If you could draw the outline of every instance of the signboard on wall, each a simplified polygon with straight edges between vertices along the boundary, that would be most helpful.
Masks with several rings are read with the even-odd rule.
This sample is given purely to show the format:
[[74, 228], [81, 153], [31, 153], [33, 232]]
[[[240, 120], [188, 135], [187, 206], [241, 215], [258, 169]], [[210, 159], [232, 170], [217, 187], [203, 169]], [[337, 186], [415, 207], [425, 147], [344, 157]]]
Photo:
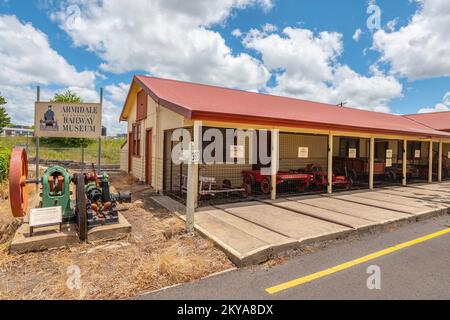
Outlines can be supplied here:
[[387, 149], [386, 152], [386, 158], [392, 158], [393, 156], [393, 150], [391, 149]]
[[421, 150], [415, 150], [415, 151], [414, 155], [416, 159], [422, 158], [421, 157]]
[[350, 148], [349, 151], [349, 156], [347, 156], [351, 159], [353, 159], [357, 158], [357, 149], [353, 148]]
[[102, 134], [102, 106], [98, 103], [76, 103], [78, 104], [68, 103], [36, 102], [35, 107], [35, 137], [56, 137], [79, 138], [87, 138], [89, 139], [100, 138]]
[[393, 164], [392, 158], [387, 158], [386, 161], [386, 167], [392, 167], [392, 162]]
[[298, 152], [298, 158], [305, 158], [305, 159], [309, 157], [309, 148], [307, 147], [299, 147]]
[[447, 155], [448, 159], [450, 159], [450, 150], [448, 153], [448, 157]]
[[245, 149], [243, 145], [231, 145], [230, 148], [230, 158], [243, 159], [245, 156]]

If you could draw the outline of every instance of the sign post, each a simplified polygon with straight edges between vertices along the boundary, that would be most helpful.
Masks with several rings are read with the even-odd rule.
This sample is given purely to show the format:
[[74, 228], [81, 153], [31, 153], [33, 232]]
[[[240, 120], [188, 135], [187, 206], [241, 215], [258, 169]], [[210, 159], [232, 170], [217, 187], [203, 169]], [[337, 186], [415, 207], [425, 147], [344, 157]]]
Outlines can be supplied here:
[[[101, 175], [101, 161], [102, 143], [102, 135], [101, 132], [98, 141], [98, 170], [97, 170], [99, 175]], [[102, 108], [103, 102], [103, 88], [100, 88], [100, 105]], [[100, 123], [100, 130], [102, 130], [101, 125]]]
[[[40, 159], [40, 153], [39, 155], [40, 149], [40, 138], [35, 133], [36, 141], [36, 155], [35, 160], [36, 172], [35, 177], [36, 175], [36, 181], [39, 181], [40, 172], [39, 171], [40, 163], [39, 165]], [[40, 102], [40, 88], [38, 85], [37, 90], [37, 102]], [[35, 187], [37, 193], [39, 189], [39, 185], [37, 183], [35, 186]], [[36, 130], [36, 125], [35, 128]]]

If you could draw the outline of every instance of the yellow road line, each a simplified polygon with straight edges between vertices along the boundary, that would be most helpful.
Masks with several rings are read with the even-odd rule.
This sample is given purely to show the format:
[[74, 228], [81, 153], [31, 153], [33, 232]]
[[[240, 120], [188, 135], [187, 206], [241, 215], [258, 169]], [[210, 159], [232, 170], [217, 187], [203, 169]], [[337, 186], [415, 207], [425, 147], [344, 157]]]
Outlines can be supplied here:
[[342, 264], [336, 266], [328, 269], [323, 270], [313, 274], [306, 276], [287, 282], [265, 289], [270, 294], [274, 294], [307, 283], [332, 274], [352, 267], [369, 261], [394, 252], [402, 249], [416, 245], [437, 237], [441, 236], [445, 234], [450, 233], [450, 228], [431, 234], [422, 237], [417, 239], [413, 240], [400, 244], [388, 248], [365, 256]]

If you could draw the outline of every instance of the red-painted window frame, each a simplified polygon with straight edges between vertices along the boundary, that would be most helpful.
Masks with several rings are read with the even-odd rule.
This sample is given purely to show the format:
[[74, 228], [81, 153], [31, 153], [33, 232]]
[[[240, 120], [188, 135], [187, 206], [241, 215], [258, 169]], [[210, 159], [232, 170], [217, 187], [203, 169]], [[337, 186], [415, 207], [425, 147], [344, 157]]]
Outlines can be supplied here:
[[136, 121], [141, 121], [146, 119], [147, 117], [147, 110], [148, 98], [147, 93], [143, 90], [142, 90], [137, 93], [137, 106]]
[[134, 123], [132, 126], [132, 136], [133, 140], [132, 147], [133, 145], [132, 155], [135, 156], [139, 157], [141, 154], [141, 124], [139, 123]]

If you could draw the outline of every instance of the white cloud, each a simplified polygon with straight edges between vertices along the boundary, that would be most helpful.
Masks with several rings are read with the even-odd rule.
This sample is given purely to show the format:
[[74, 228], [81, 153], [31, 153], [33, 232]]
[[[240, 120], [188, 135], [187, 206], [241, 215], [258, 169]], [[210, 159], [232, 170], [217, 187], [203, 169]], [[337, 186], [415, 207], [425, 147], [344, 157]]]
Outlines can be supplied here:
[[231, 34], [235, 37], [239, 38], [240, 37], [242, 36], [242, 31], [241, 33], [240, 29], [234, 29]]
[[414, 15], [408, 25], [401, 27], [398, 31], [388, 32], [381, 30], [377, 31], [374, 35], [373, 47], [382, 53], [381, 61], [389, 63], [393, 72], [406, 77], [411, 80], [445, 76], [450, 76], [450, 60], [448, 57], [450, 50], [449, 32], [450, 28], [450, 8], [448, 0], [415, 0], [419, 5], [419, 9]]
[[130, 85], [125, 83], [121, 82], [122, 83], [109, 85], [105, 87], [105, 91], [110, 95], [112, 101], [120, 103], [124, 103], [125, 100], [127, 96]]
[[[163, 0], [139, 0], [129, 1], [125, 7], [122, 1], [116, 0], [94, 1], [74, 0], [65, 3], [60, 11], [54, 14], [53, 18], [59, 21], [60, 25], [71, 37], [76, 46], [84, 47], [96, 53], [104, 62], [101, 66], [103, 70], [116, 73], [122, 73], [137, 70], [143, 70], [156, 76], [228, 86], [249, 90], [263, 87], [270, 76], [265, 67], [256, 59], [245, 53], [234, 54], [220, 34], [208, 28], [225, 22], [234, 9], [240, 9], [257, 5], [268, 11], [272, 6], [272, 0], [227, 0], [213, 1], [205, 0], [193, 1]], [[81, 15], [74, 25], [71, 13], [65, 10], [69, 4], [78, 4], [81, 9]]]
[[355, 32], [352, 37], [355, 42], [359, 42], [360, 39], [363, 33], [363, 32], [359, 27]]
[[388, 21], [387, 25], [386, 25], [388, 29], [390, 32], [394, 32], [399, 20], [400, 19], [396, 18], [395, 19]]
[[93, 72], [89, 71], [85, 71], [79, 72], [54, 50], [50, 47], [48, 39], [46, 35], [29, 24], [22, 24], [15, 16], [7, 15], [0, 15], [0, 84], [19, 85], [25, 85], [31, 83], [37, 83], [46, 85], [51, 84], [76, 85], [87, 87], [92, 87], [94, 82], [95, 76]]
[[388, 76], [376, 68], [371, 68], [372, 76], [364, 76], [360, 75], [347, 66], [339, 64], [338, 59], [343, 51], [342, 35], [334, 32], [322, 32], [316, 35], [311, 30], [290, 27], [283, 30], [281, 34], [266, 34], [265, 32], [253, 29], [245, 37], [243, 43], [247, 48], [255, 50], [261, 54], [264, 63], [267, 68], [276, 74], [276, 86], [266, 88], [269, 93], [334, 104], [342, 102], [347, 102], [349, 106], [385, 112], [389, 112], [388, 101], [402, 96], [402, 85], [392, 76]]
[[423, 108], [418, 111], [418, 113], [426, 113], [437, 112], [450, 111], [450, 92], [447, 92], [443, 99], [442, 103], [439, 103], [435, 105], [436, 106], [432, 108], [428, 107]]
[[277, 26], [274, 25], [269, 23], [266, 23], [263, 27], [263, 31], [267, 33], [277, 32], [276, 31], [278, 30]]

